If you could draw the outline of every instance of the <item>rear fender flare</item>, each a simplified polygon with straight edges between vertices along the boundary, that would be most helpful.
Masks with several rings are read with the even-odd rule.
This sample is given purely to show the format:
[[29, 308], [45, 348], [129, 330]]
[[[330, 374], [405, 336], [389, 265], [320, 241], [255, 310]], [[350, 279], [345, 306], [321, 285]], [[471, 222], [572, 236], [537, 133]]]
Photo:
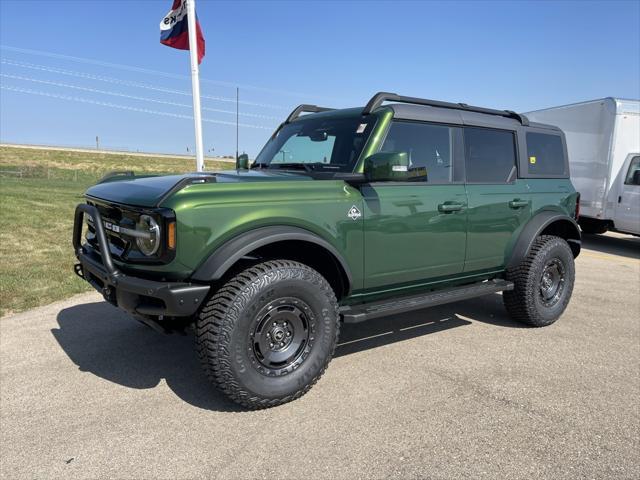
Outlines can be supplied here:
[[567, 233], [565, 240], [570, 244], [574, 257], [578, 256], [581, 246], [581, 235], [579, 226], [574, 219], [565, 214], [555, 211], [542, 211], [534, 216], [524, 227], [515, 243], [510, 255], [506, 263], [506, 268], [512, 268], [516, 266], [524, 260], [529, 252], [532, 245], [536, 238], [547, 228], [556, 224], [564, 229]]

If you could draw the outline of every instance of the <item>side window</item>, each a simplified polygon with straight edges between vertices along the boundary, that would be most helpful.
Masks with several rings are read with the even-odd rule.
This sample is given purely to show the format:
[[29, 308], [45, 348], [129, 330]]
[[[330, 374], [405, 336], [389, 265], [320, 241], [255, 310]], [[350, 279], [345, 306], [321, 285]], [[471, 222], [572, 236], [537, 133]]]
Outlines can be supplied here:
[[640, 156], [636, 156], [632, 158], [627, 175], [625, 179], [625, 184], [630, 185], [640, 185]]
[[564, 151], [560, 135], [555, 135], [531, 132], [526, 133], [527, 151], [527, 157], [528, 173], [538, 175], [565, 175], [565, 164]]
[[429, 183], [448, 183], [452, 181], [453, 129], [447, 126], [411, 122], [393, 121], [381, 148], [381, 152], [407, 152], [411, 167], [426, 167], [427, 175], [425, 180]]
[[465, 143], [465, 165], [467, 182], [474, 183], [507, 183], [512, 176], [516, 161], [514, 132], [507, 131], [468, 127], [464, 128]]

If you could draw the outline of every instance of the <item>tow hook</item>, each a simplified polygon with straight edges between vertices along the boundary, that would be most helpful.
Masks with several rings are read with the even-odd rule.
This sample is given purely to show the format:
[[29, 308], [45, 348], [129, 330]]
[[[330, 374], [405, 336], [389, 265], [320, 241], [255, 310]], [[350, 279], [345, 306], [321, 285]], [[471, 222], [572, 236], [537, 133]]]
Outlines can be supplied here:
[[82, 265], [79, 263], [75, 264], [74, 265], [74, 271], [77, 276], [84, 280], [85, 278], [83, 271]]
[[115, 299], [115, 293], [113, 289], [111, 287], [107, 286], [102, 289], [102, 292], [104, 299], [110, 303], [115, 304], [116, 300]]

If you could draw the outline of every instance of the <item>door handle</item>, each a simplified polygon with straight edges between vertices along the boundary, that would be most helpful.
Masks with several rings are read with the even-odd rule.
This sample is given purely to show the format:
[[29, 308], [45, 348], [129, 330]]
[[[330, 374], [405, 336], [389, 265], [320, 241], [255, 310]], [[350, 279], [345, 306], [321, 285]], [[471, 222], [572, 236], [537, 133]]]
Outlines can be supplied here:
[[438, 205], [438, 211], [441, 213], [451, 213], [453, 212], [462, 210], [463, 206], [462, 204], [454, 203], [444, 203]]
[[516, 209], [528, 206], [529, 202], [525, 200], [515, 199], [509, 202], [509, 207], [513, 209]]

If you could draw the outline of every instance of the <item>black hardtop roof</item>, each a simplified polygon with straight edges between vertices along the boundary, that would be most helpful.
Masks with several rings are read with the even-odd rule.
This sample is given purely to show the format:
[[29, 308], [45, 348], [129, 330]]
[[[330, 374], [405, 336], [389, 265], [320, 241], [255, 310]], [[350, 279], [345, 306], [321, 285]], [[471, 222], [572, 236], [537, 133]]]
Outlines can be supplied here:
[[516, 119], [488, 114], [418, 105], [398, 104], [393, 103], [387, 106], [394, 111], [394, 118], [400, 119], [459, 125], [476, 126], [481, 127], [514, 130], [521, 128], [527, 129], [530, 128], [547, 129], [557, 131], [561, 130], [555, 126], [534, 122], [528, 122], [525, 127]]
[[[394, 118], [412, 120], [477, 126], [515, 130], [520, 127], [531, 127], [559, 131], [559, 127], [535, 122], [530, 122], [526, 116], [509, 110], [499, 110], [472, 106], [462, 103], [454, 103], [410, 97], [384, 92], [379, 92], [371, 98], [365, 107], [361, 108], [335, 109], [310, 105], [300, 105], [290, 114], [285, 123], [289, 123], [307, 117], [306, 115], [301, 117], [301, 113], [310, 113], [309, 117], [329, 117], [364, 116], [382, 109], [391, 108], [394, 113]], [[386, 101], [392, 103], [383, 106]]]

